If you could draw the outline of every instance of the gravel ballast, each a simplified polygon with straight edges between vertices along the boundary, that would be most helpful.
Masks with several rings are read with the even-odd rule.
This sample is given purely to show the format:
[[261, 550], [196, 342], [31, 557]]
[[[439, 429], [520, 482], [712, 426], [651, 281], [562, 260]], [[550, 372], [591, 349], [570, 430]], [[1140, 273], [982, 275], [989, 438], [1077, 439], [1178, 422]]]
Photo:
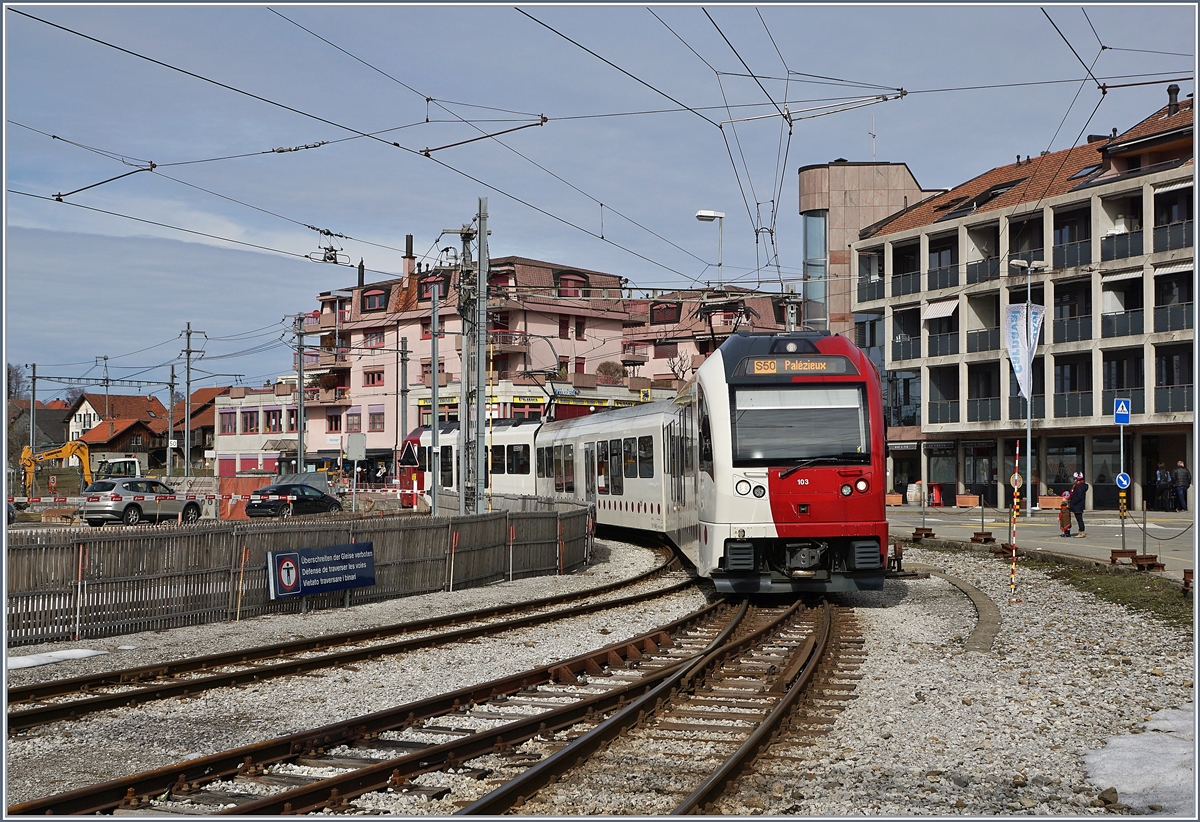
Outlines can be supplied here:
[[[1126, 809], [1097, 799], [1109, 785], [1090, 781], [1084, 756], [1104, 747], [1106, 738], [1141, 733], [1153, 712], [1190, 703], [1194, 665], [1191, 635], [1025, 568], [1018, 569], [1018, 603], [1009, 603], [1008, 565], [985, 554], [938, 552], [906, 549], [905, 560], [934, 566], [982, 590], [999, 607], [1002, 625], [990, 652], [965, 651], [964, 643], [976, 624], [976, 611], [966, 596], [942, 578], [889, 580], [884, 590], [844, 596], [855, 607], [868, 652], [857, 689], [827, 735], [807, 738], [812, 747], [777, 748], [718, 810], [725, 814], [874, 815], [1087, 815]], [[571, 656], [648, 629], [701, 607], [705, 598], [698, 589], [610, 614], [578, 617], [533, 629], [403, 655], [317, 676], [295, 677], [241, 689], [224, 689], [190, 700], [167, 700], [41, 728], [8, 740], [8, 803], [18, 802], [376, 710]], [[655, 564], [651, 551], [611, 542], [602, 544], [596, 565], [573, 577], [536, 578], [465, 591], [416, 597], [350, 609], [185, 628], [83, 644], [111, 654], [10, 672], [12, 684], [158, 661], [534, 598], [636, 574]], [[445, 814], [456, 809], [451, 803], [398, 798], [376, 804], [398, 813]], [[65, 643], [18, 649], [23, 654], [64, 649]], [[1128, 812], [1152, 812], [1143, 805]]]

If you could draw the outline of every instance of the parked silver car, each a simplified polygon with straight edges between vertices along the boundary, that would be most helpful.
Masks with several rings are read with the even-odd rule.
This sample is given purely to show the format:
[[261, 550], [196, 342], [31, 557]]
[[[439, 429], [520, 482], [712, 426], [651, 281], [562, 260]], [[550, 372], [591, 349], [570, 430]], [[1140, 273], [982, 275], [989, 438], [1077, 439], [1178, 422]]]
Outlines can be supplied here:
[[93, 527], [102, 526], [109, 522], [120, 522], [126, 525], [136, 525], [146, 520], [160, 521], [181, 519], [186, 523], [195, 522], [200, 516], [200, 503], [194, 500], [186, 500], [163, 482], [145, 478], [101, 480], [93, 483], [85, 489], [84, 519]]

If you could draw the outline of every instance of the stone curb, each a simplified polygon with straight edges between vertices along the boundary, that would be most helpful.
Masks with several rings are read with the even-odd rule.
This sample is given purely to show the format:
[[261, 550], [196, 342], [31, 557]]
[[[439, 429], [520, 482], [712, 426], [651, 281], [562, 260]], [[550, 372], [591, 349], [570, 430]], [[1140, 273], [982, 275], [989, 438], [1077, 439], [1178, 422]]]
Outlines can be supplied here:
[[964, 644], [966, 650], [987, 653], [991, 651], [994, 640], [1000, 629], [1001, 617], [998, 607], [990, 598], [977, 588], [962, 580], [944, 573], [931, 566], [913, 563], [909, 566], [915, 571], [925, 572], [944, 579], [966, 594], [976, 608], [978, 617], [976, 626]]

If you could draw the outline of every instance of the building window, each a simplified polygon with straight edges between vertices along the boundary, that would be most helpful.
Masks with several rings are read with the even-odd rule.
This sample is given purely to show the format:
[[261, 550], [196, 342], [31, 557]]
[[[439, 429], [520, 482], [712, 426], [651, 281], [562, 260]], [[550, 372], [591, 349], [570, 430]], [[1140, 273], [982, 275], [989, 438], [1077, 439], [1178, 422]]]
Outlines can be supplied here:
[[587, 284], [586, 278], [577, 274], [564, 274], [559, 276], [558, 281], [558, 297], [579, 297], [583, 295], [583, 291]]
[[361, 433], [361, 413], [347, 413], [345, 420], [347, 433]]
[[143, 444], [143, 439], [142, 434], [138, 433], [130, 434], [129, 443], [129, 447], [134, 448], [140, 448]]
[[[431, 375], [432, 371], [431, 363], [427, 362], [423, 362], [421, 368], [422, 377], [423, 381], [427, 381], [427, 378]], [[438, 373], [445, 373], [445, 361], [439, 361]]]
[[332, 413], [328, 413], [326, 419], [328, 433], [340, 433], [342, 429], [342, 420], [340, 414]]
[[513, 419], [540, 420], [542, 416], [542, 406], [539, 404], [529, 404], [513, 403], [511, 406], [511, 415]]
[[219, 434], [224, 435], [233, 435], [237, 433], [236, 426], [236, 412], [220, 412]]
[[575, 374], [585, 374], [585, 358], [581, 357], [576, 357], [575, 362]]
[[[421, 321], [421, 339], [431, 339], [431, 320], [426, 319]], [[446, 333], [444, 323], [439, 324], [439, 339], [444, 338]]]
[[363, 385], [367, 387], [384, 385], [384, 372], [381, 368], [380, 370], [363, 371]]
[[449, 278], [445, 276], [428, 276], [421, 279], [417, 296], [420, 301], [428, 301], [431, 297], [431, 290], [433, 285], [437, 284], [439, 288], [439, 302], [445, 299], [447, 294]]
[[384, 331], [369, 331], [364, 333], [364, 339], [363, 343], [365, 347], [372, 348], [382, 347], [384, 344]]
[[381, 432], [385, 430], [385, 416], [383, 412], [370, 412], [369, 415], [368, 424], [370, 432]]
[[565, 377], [568, 372], [570, 358], [566, 356], [559, 356], [559, 373], [561, 377]]
[[678, 357], [678, 342], [670, 342], [668, 343], [656, 343], [654, 346], [654, 357], [657, 359], [674, 358]]
[[575, 319], [575, 337], [579, 340], [584, 340], [586, 337], [585, 333], [586, 331], [586, 319], [581, 317]]
[[570, 339], [571, 315], [560, 315], [559, 320], [559, 339]]
[[282, 433], [282, 410], [276, 410], [268, 410], [264, 412], [264, 417], [265, 429], [267, 433]]
[[259, 412], [256, 410], [252, 411], [242, 411], [242, 432], [246, 434], [252, 434], [259, 433]]
[[297, 409], [288, 409], [287, 414], [287, 429], [290, 433], [296, 431], [297, 427]]
[[386, 309], [387, 299], [387, 292], [382, 289], [373, 289], [363, 293], [362, 298], [362, 311], [377, 311]]

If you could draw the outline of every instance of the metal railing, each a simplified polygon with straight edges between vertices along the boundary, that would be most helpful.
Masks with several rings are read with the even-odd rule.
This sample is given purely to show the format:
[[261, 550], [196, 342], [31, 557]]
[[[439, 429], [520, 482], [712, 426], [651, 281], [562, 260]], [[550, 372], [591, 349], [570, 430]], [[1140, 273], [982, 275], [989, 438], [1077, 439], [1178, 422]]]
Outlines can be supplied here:
[[1159, 386], [1155, 388], [1155, 413], [1161, 413], [1189, 412], [1194, 410], [1193, 397], [1193, 385]]
[[918, 358], [921, 356], [920, 349], [920, 338], [919, 337], [907, 337], [901, 340], [894, 340], [892, 344], [892, 360], [901, 360]]
[[1090, 314], [1080, 316], [1055, 319], [1053, 323], [1053, 338], [1055, 343], [1064, 343], [1092, 339], [1092, 319]]
[[998, 327], [967, 331], [967, 353], [973, 353], [1000, 349], [1000, 329]]
[[992, 398], [967, 398], [967, 422], [990, 421], [997, 421], [1001, 419], [1000, 413], [1001, 401], [999, 397]]
[[[1018, 394], [1009, 396], [1009, 420], [1026, 420], [1026, 399]], [[1034, 393], [1032, 402], [1034, 419], [1045, 419], [1045, 395]]]
[[1106, 236], [1101, 239], [1101, 261], [1104, 262], [1138, 256], [1143, 254], [1143, 235], [1140, 229], [1131, 232]]
[[1154, 310], [1154, 329], [1155, 333], [1190, 329], [1194, 326], [1194, 303], [1189, 302], [1160, 306], [1156, 306]]
[[1103, 389], [1102, 394], [1102, 405], [1101, 412], [1107, 414], [1113, 410], [1115, 398], [1126, 398], [1130, 400], [1130, 410], [1132, 414], [1145, 414], [1145, 393], [1143, 387], [1135, 389]]
[[980, 261], [967, 263], [966, 270], [966, 284], [973, 284], [986, 281], [1000, 279], [1000, 258], [988, 258]]
[[1037, 248], [1027, 251], [1010, 253], [1009, 257], [1010, 261], [1023, 260], [1028, 263], [1039, 262], [1044, 260], [1044, 248]]
[[885, 283], [883, 279], [859, 279], [858, 286], [858, 301], [863, 302], [882, 299], [886, 296]]
[[1093, 393], [1089, 391], [1080, 391], [1078, 392], [1070, 392], [1058, 393], [1054, 395], [1054, 414], [1055, 418], [1076, 417], [1089, 417], [1093, 415]]
[[489, 330], [487, 334], [487, 343], [491, 345], [507, 346], [528, 348], [529, 344], [529, 338], [527, 334], [508, 330]]
[[1053, 268], [1062, 269], [1091, 264], [1092, 259], [1091, 250], [1091, 238], [1083, 240], [1053, 246]]
[[929, 402], [926, 407], [927, 424], [936, 424], [957, 423], [959, 419], [959, 404], [957, 400], [949, 401]]
[[888, 426], [893, 427], [912, 426], [916, 426], [920, 424], [919, 416], [920, 406], [916, 404], [908, 404], [910, 405], [888, 406], [885, 407], [885, 414]]
[[1154, 252], [1185, 249], [1193, 247], [1193, 220], [1185, 221], [1154, 226]]
[[919, 271], [897, 274], [893, 274], [892, 281], [891, 293], [893, 297], [914, 293], [919, 293], [921, 290], [921, 280]]
[[1124, 312], [1101, 314], [1102, 337], [1107, 338], [1137, 335], [1144, 333], [1144, 312], [1141, 308]]
[[929, 269], [928, 276], [928, 286], [929, 290], [952, 287], [957, 287], [959, 283], [959, 267], [956, 262], [955, 264]]
[[953, 355], [960, 353], [959, 352], [958, 332], [951, 332], [943, 334], [930, 334], [928, 337], [928, 349], [927, 356], [931, 357]]

